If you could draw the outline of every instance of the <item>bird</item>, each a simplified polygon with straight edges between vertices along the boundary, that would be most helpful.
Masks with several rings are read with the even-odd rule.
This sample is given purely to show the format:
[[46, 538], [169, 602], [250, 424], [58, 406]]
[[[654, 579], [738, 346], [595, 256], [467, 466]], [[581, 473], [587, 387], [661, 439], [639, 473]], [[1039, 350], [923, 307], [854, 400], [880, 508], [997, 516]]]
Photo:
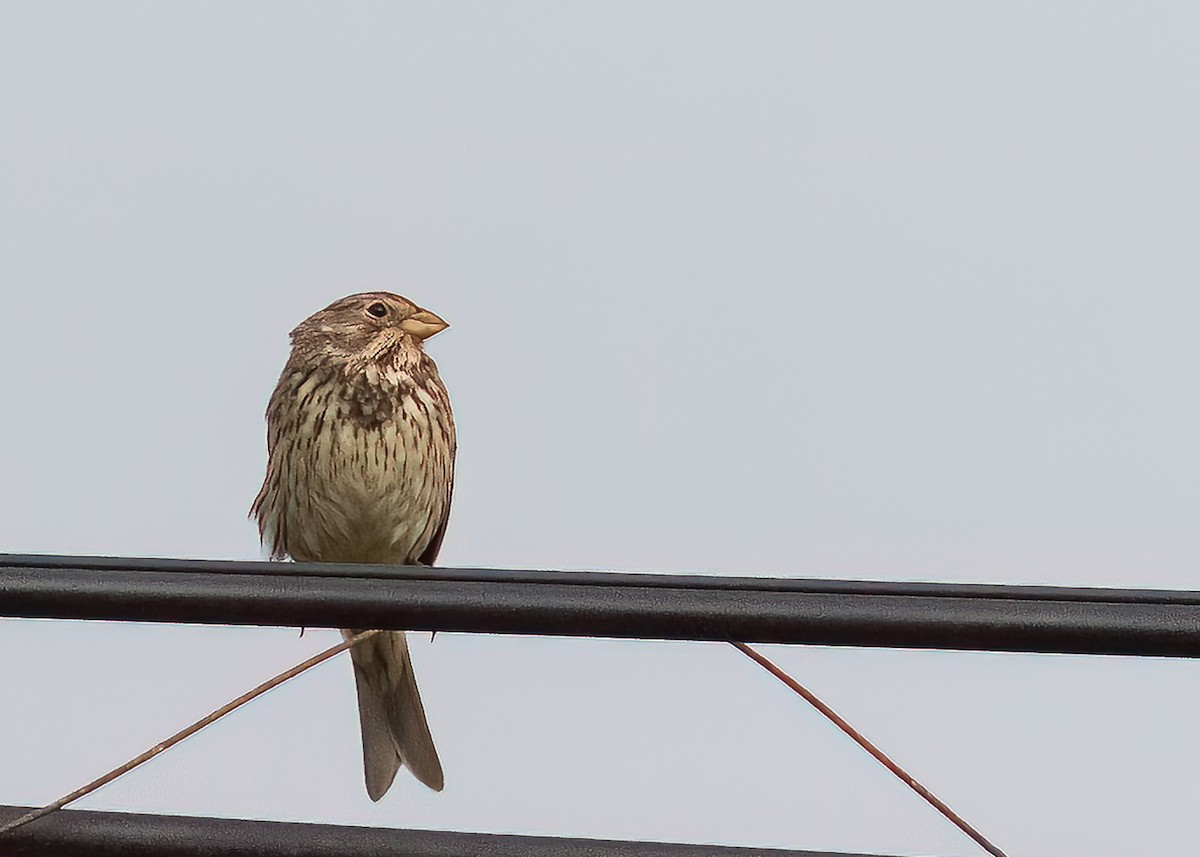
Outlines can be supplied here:
[[[377, 291], [348, 295], [308, 317], [291, 331], [291, 351], [266, 410], [268, 456], [264, 481], [252, 505], [262, 542], [274, 560], [432, 566], [446, 534], [453, 489], [456, 436], [449, 396], [434, 361], [424, 350], [424, 342], [449, 326], [442, 318], [394, 292]], [[420, 696], [404, 631], [381, 631], [351, 647], [359, 710], [366, 791], [373, 802], [381, 800], [403, 765], [425, 786], [441, 792], [445, 778]], [[347, 641], [360, 631], [342, 630]]]

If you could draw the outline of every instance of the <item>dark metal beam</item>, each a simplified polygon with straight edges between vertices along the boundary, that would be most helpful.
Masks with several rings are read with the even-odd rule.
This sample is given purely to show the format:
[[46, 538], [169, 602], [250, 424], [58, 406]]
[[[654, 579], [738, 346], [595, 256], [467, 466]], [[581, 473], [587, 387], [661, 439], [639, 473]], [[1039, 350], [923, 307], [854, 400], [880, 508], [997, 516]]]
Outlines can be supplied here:
[[[390, 829], [190, 817], [65, 810], [53, 814], [0, 837], [0, 853], [17, 857], [206, 857], [686, 857], [866, 857], [870, 855], [750, 848]], [[26, 812], [27, 808], [0, 806], [0, 825]]]
[[1200, 592], [749, 578], [276, 563], [0, 555], [0, 616], [228, 624], [376, 628], [634, 638], [793, 643], [887, 647], [1200, 657]]

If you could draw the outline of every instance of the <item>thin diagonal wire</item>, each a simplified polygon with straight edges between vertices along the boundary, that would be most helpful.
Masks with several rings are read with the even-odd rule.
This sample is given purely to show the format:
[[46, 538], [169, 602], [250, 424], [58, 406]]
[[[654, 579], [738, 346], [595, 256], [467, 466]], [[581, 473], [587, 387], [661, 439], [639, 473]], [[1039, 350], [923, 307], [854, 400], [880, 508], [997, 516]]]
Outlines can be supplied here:
[[0, 836], [47, 815], [95, 791], [177, 744], [262, 694], [346, 650], [356, 643], [380, 632], [365, 631], [348, 640], [327, 649], [266, 681], [176, 733], [162, 742], [91, 782], [47, 805], [31, 811], [0, 827]]
[[871, 755], [980, 846], [994, 857], [1007, 857], [1004, 853], [922, 784], [890, 758], [818, 697], [763, 655], [744, 643], [732, 641], [731, 645], [753, 660], [803, 698]]

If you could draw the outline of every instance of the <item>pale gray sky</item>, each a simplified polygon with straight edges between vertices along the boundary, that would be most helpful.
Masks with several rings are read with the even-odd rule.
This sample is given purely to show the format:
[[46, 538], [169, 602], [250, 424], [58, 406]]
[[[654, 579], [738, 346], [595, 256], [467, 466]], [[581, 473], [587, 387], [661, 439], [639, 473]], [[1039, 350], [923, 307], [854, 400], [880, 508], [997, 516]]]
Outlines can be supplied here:
[[[1198, 310], [1200, 11], [1187, 3], [11, 3], [0, 5], [0, 346], [5, 394], [2, 551], [250, 558], [260, 555], [246, 512], [264, 469], [263, 411], [296, 321], [345, 293], [383, 287], [406, 294], [453, 324], [430, 345], [453, 395], [460, 431], [459, 479], [442, 564], [1193, 588], [1199, 585]], [[404, 777], [378, 806], [363, 791], [352, 679], [346, 662], [323, 666], [85, 802], [95, 808], [415, 827], [736, 843], [904, 854], [974, 854], [973, 846], [784, 688], [721, 645], [443, 635], [414, 641], [417, 670], [448, 778], [439, 795]], [[1189, 661], [770, 647], [773, 654], [1009, 852], [1030, 857], [1194, 852], [1200, 666]], [[57, 797], [335, 638], [334, 632], [1, 621], [0, 803], [41, 803]]]

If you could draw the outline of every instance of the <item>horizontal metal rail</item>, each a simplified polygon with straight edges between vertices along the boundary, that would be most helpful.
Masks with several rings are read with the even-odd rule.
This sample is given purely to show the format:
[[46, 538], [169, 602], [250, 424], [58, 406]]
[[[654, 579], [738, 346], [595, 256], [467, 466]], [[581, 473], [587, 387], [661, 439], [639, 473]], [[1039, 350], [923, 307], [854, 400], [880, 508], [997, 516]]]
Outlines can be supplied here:
[[[68, 857], [317, 857], [545, 857], [806, 857], [871, 857], [861, 854], [564, 838], [392, 829], [88, 811], [64, 810], [0, 836], [0, 854], [9, 855]], [[28, 808], [0, 806], [0, 825], [23, 814]]]
[[356, 565], [0, 555], [0, 616], [283, 626], [371, 628], [525, 634], [1031, 652], [1200, 657], [1200, 592], [755, 578], [578, 572], [424, 568]]

